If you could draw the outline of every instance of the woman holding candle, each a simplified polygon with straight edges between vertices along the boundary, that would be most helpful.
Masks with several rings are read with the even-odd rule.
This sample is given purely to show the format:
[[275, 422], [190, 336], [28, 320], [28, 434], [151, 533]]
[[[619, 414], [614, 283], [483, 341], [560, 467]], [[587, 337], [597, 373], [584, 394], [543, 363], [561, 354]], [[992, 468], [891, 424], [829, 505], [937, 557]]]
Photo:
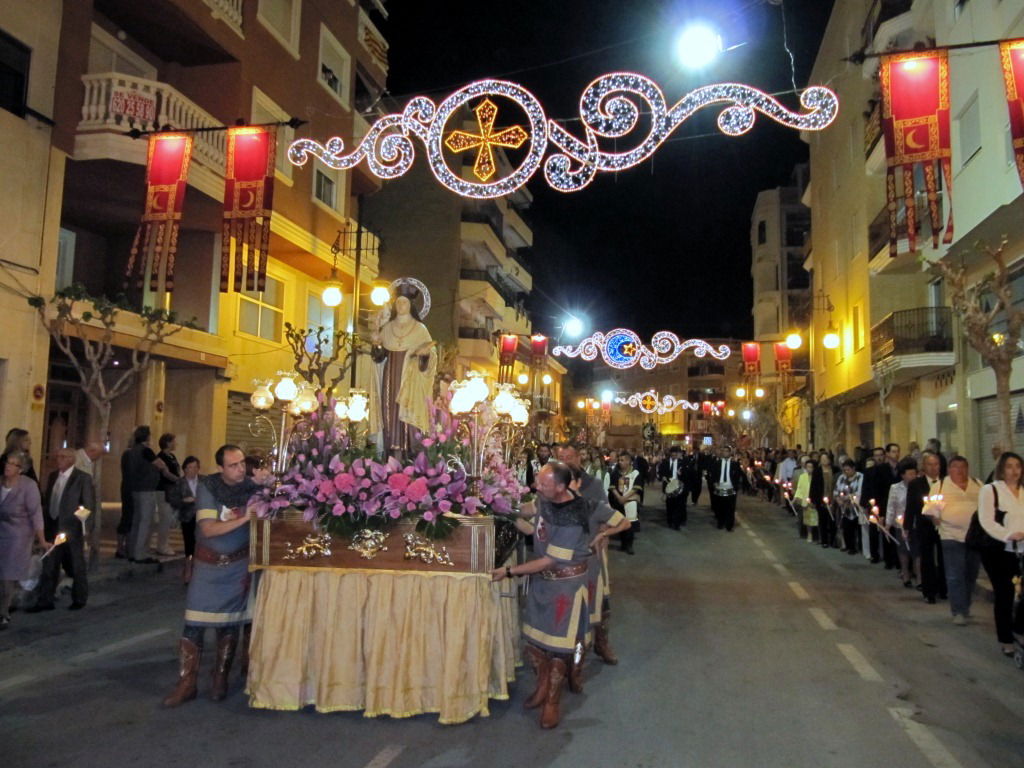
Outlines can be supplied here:
[[909, 546], [909, 534], [903, 527], [907, 503], [908, 486], [917, 478], [917, 463], [911, 456], [899, 461], [898, 470], [901, 481], [890, 487], [884, 525], [897, 542], [897, 555], [900, 568], [900, 577], [904, 587], [909, 588], [913, 586], [911, 566], [911, 558]]
[[29, 577], [33, 539], [43, 549], [49, 548], [44, 536], [42, 509], [38, 485], [22, 472], [28, 465], [27, 455], [19, 451], [12, 451], [5, 454], [2, 481], [0, 485], [0, 630], [6, 629], [10, 622], [10, 606], [20, 581]]
[[978, 509], [979, 521], [984, 530], [997, 541], [1006, 543], [1002, 548], [995, 547], [981, 551], [981, 559], [993, 587], [994, 595], [994, 610], [998, 641], [1001, 645], [1003, 654], [1010, 657], [1014, 655], [1013, 620], [1014, 578], [1020, 575], [1018, 555], [1024, 552], [1024, 496], [1022, 492], [1022, 475], [1024, 471], [1024, 460], [1016, 453], [1006, 452], [1000, 456], [995, 469], [993, 482], [984, 486], [979, 494]]
[[863, 475], [856, 470], [855, 462], [851, 458], [847, 458], [841, 462], [841, 473], [836, 481], [833, 496], [840, 512], [842, 531], [842, 541], [844, 550], [850, 555], [856, 554], [860, 551], [858, 547], [860, 519], [863, 514], [858, 502], [861, 495], [861, 487], [863, 480]]
[[955, 455], [948, 463], [948, 475], [940, 485], [941, 502], [931, 505], [935, 513], [942, 548], [948, 595], [954, 624], [964, 627], [970, 614], [971, 600], [980, 565], [980, 554], [977, 550], [968, 548], [965, 543], [966, 534], [978, 505], [978, 499], [981, 492], [981, 484], [969, 475], [967, 458]]

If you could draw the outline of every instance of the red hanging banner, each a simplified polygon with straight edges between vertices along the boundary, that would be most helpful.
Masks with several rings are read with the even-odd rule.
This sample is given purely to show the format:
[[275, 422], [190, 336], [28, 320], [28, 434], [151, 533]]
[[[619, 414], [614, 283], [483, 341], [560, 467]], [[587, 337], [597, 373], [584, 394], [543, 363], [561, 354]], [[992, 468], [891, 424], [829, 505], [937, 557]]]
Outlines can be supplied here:
[[761, 347], [759, 342], [747, 342], [742, 344], [742, 355], [744, 367], [744, 373], [748, 375], [760, 373], [761, 369], [760, 355]]
[[784, 343], [774, 343], [775, 361], [775, 369], [778, 374], [787, 374], [791, 372], [792, 368], [792, 351], [788, 345]]
[[1000, 53], [1009, 113], [1010, 129], [1017, 169], [1021, 180], [1024, 185], [1024, 40], [1019, 39], [1000, 42]]
[[882, 124], [887, 162], [887, 198], [890, 228], [890, 256], [897, 256], [898, 225], [896, 187], [896, 170], [901, 169], [909, 246], [912, 251], [917, 249], [917, 220], [915, 200], [914, 167], [921, 162], [924, 175], [934, 247], [938, 248], [938, 236], [942, 228], [938, 196], [938, 179], [936, 163], [940, 165], [945, 185], [946, 202], [949, 212], [943, 238], [945, 244], [953, 241], [953, 222], [951, 192], [952, 181], [951, 168], [948, 58], [945, 49], [920, 53], [900, 54], [882, 57], [880, 67], [882, 102]]
[[179, 226], [181, 218], [193, 141], [192, 136], [176, 134], [154, 134], [149, 137], [146, 179], [147, 188], [144, 212], [131, 249], [125, 277], [130, 277], [138, 261], [138, 286], [142, 286], [148, 273], [150, 290], [158, 291], [160, 272], [164, 271], [166, 292], [173, 290], [174, 264]]
[[265, 286], [273, 197], [276, 139], [276, 128], [272, 126], [249, 126], [228, 129], [227, 138], [220, 291], [228, 291], [230, 267], [231, 239], [235, 239], [234, 290], [262, 291]]

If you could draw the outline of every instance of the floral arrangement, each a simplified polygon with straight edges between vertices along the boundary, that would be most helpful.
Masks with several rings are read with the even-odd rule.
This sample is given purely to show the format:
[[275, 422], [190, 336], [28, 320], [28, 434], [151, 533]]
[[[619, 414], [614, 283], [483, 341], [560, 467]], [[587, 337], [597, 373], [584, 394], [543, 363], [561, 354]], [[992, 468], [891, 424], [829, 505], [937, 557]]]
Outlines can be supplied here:
[[259, 517], [273, 517], [288, 507], [302, 510], [306, 520], [318, 519], [327, 531], [348, 536], [363, 528], [381, 529], [399, 520], [416, 520], [416, 530], [429, 538], [445, 538], [459, 522], [455, 514], [472, 515], [487, 511], [504, 515], [511, 514], [526, 490], [520, 487], [514, 475], [495, 454], [489, 459], [485, 474], [475, 483], [467, 476], [462, 459], [469, 441], [458, 436], [460, 425], [453, 422], [444, 409], [433, 408], [434, 427], [428, 435], [417, 434], [422, 449], [408, 461], [376, 459], [372, 450], [354, 444], [346, 423], [335, 417], [333, 402], [320, 398], [321, 408], [308, 416], [308, 423], [292, 441], [290, 465], [273, 488], [262, 489], [249, 501]]

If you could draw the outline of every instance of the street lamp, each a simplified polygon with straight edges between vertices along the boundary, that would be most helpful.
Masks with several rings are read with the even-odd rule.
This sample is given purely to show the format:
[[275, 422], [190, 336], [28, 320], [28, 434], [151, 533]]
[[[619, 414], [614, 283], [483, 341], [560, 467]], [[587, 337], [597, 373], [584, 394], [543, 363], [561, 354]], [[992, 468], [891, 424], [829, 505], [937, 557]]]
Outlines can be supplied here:
[[529, 374], [525, 373], [520, 373], [517, 377], [517, 382], [521, 385], [525, 386], [529, 381]]
[[738, 398], [744, 398], [746, 395], [746, 389], [741, 386], [736, 388], [735, 393]]
[[685, 68], [697, 70], [705, 68], [711, 64], [723, 50], [721, 36], [708, 24], [701, 22], [697, 22], [686, 27], [679, 36], [676, 42], [676, 56], [678, 60]]
[[757, 387], [754, 391], [754, 396], [757, 398], [763, 398], [765, 394], [765, 390], [761, 387]]
[[822, 340], [823, 346], [827, 349], [835, 349], [839, 347], [840, 343], [840, 338], [838, 333], [830, 321]]
[[381, 307], [388, 303], [392, 297], [388, 286], [383, 284], [378, 284], [373, 287], [370, 294], [370, 301], [376, 306]]
[[585, 329], [584, 323], [582, 319], [574, 315], [570, 315], [565, 320], [563, 324], [563, 330], [567, 336], [574, 339], [580, 337], [583, 333]]
[[542, 376], [542, 383], [545, 385], [550, 385], [553, 380], [550, 374], [546, 373]]
[[799, 349], [802, 345], [803, 341], [799, 333], [795, 332], [791, 332], [786, 336], [785, 341], [786, 346], [790, 349], [793, 350]]
[[752, 417], [752, 411], [748, 409], [744, 409], [741, 415], [744, 421], [750, 421]]

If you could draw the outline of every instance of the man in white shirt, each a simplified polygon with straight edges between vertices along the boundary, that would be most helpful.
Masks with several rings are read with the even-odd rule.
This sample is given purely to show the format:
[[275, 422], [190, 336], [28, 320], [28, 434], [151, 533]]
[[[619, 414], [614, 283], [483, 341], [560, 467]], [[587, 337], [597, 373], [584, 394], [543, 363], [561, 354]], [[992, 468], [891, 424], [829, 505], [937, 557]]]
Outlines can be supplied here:
[[[778, 469], [778, 480], [783, 484], [792, 482], [794, 473], [797, 468], [798, 464], [795, 451], [788, 450], [784, 459], [781, 462]], [[784, 496], [780, 489], [779, 501], [784, 508], [786, 504]]]

